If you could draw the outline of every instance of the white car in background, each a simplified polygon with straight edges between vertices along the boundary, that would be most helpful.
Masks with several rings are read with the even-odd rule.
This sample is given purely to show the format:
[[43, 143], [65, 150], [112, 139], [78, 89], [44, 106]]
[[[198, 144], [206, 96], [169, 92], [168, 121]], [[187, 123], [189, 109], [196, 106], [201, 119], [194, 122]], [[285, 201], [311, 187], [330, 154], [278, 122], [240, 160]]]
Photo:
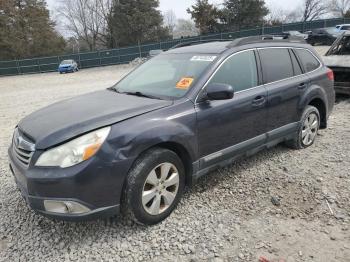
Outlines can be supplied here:
[[346, 31], [350, 31], [350, 24], [340, 24], [342, 25], [337, 25], [336, 28], [338, 30], [341, 32]]
[[302, 33], [299, 31], [286, 31], [282, 33], [287, 36], [293, 36], [303, 38], [305, 40], [309, 39], [308, 38], [308, 34], [306, 33]]

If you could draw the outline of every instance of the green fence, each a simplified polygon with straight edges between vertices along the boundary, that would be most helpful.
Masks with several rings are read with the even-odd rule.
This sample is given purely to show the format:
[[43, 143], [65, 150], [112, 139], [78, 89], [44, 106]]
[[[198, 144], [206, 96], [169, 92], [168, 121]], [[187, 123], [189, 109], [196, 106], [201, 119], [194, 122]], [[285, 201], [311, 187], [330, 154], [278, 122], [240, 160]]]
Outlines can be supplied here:
[[346, 23], [350, 23], [350, 19], [344, 19], [334, 19], [320, 20], [303, 23], [296, 23], [284, 24], [280, 26], [270, 27], [263, 27], [252, 29], [233, 32], [225, 32], [173, 40], [156, 43], [147, 44], [122, 48], [90, 52], [57, 56], [28, 59], [9, 61], [0, 61], [0, 76], [9, 75], [13, 75], [33, 73], [40, 73], [56, 71], [60, 62], [66, 59], [73, 59], [77, 61], [80, 68], [87, 68], [128, 63], [138, 57], [144, 57], [148, 56], [150, 50], [159, 49], [166, 50], [182, 42], [204, 40], [225, 39], [229, 40], [242, 37], [252, 36], [266, 34], [277, 34], [286, 31], [291, 31], [295, 30], [302, 31], [306, 31], [318, 28], [333, 27], [338, 24]]

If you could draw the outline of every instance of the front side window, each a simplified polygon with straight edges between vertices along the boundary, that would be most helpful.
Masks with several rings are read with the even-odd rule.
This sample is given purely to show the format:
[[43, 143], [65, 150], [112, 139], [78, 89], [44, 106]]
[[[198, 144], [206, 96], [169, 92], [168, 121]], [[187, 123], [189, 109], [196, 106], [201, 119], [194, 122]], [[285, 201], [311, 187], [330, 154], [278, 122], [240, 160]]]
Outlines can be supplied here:
[[244, 51], [240, 53], [235, 54], [225, 61], [215, 74], [210, 81], [210, 83], [214, 83], [229, 84], [234, 88], [235, 92], [245, 90], [254, 87], [258, 85], [258, 77], [256, 61], [254, 51], [248, 50], [250, 51]]
[[259, 50], [262, 65], [264, 82], [269, 83], [293, 77], [294, 73], [291, 58], [289, 52], [287, 48], [269, 48], [267, 49], [263, 49]]
[[128, 75], [113, 87], [117, 92], [124, 93], [140, 93], [166, 99], [170, 99], [183, 97], [199, 78], [204, 71], [215, 59], [217, 55], [197, 54], [160, 54], [143, 64]]
[[296, 52], [302, 63], [306, 72], [310, 72], [317, 69], [320, 65], [319, 61], [308, 51], [304, 49], [296, 49]]

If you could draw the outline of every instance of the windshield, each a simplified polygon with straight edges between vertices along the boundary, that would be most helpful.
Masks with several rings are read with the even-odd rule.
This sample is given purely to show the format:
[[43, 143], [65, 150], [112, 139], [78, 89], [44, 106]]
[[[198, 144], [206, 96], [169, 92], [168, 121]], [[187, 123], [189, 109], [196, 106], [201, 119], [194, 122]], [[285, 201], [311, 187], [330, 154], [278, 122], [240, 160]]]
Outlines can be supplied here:
[[199, 78], [199, 77], [208, 66], [216, 57], [215, 55], [178, 54], [162, 54], [153, 58], [136, 69], [114, 86], [115, 90], [121, 93], [140, 93], [151, 96], [169, 98], [178, 98], [183, 97]]
[[72, 60], [65, 60], [60, 63], [62, 64], [72, 64]]

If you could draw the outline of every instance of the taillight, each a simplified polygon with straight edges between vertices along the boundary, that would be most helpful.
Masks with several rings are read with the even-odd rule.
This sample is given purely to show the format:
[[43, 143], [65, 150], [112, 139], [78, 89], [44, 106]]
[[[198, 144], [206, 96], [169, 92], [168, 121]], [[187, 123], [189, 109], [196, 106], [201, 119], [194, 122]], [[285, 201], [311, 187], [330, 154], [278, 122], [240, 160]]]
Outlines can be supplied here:
[[328, 69], [327, 74], [328, 79], [332, 81], [334, 81], [334, 72], [330, 69]]

